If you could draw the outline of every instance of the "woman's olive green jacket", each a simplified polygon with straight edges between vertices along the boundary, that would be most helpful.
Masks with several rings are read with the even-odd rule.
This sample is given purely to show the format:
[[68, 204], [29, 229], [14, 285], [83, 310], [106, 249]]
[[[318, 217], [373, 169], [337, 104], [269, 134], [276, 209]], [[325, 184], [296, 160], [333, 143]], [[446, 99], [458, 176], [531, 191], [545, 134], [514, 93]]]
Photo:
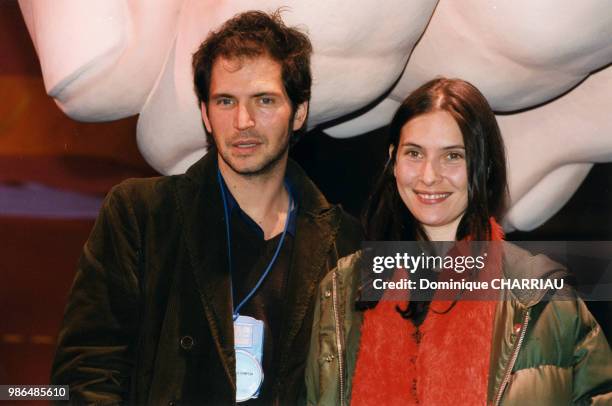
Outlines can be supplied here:
[[[612, 405], [612, 353], [603, 332], [584, 304], [570, 289], [555, 293], [552, 298], [564, 296], [565, 300], [549, 300], [546, 291], [504, 291], [495, 314], [487, 404], [502, 405], [559, 405], [582, 404]], [[360, 266], [364, 258], [359, 252], [339, 260], [337, 268], [330, 272], [321, 283], [315, 311], [315, 317], [306, 372], [307, 400], [308, 405], [350, 405], [352, 379], [358, 353], [363, 312], [354, 309], [359, 282]], [[503, 271], [506, 278], [556, 278], [564, 274], [562, 267], [544, 256], [534, 256], [510, 243], [504, 243]], [[518, 332], [513, 327], [518, 324], [522, 327]], [[442, 382], [440, 390], [444, 390]]]

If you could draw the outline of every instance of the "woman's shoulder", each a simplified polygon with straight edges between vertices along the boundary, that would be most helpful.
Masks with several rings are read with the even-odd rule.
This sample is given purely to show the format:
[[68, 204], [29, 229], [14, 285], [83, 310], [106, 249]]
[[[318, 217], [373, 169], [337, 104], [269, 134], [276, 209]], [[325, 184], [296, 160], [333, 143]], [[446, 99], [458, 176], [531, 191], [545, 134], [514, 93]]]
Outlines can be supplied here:
[[503, 261], [504, 277], [513, 279], [538, 278], [555, 279], [553, 278], [567, 277], [568, 273], [566, 267], [551, 259], [547, 256], [543, 254], [535, 254], [510, 242], [503, 242]]
[[561, 271], [567, 273], [566, 268], [562, 265], [554, 261], [547, 256], [542, 254], [535, 254], [510, 242], [503, 242], [503, 259], [505, 276], [514, 278], [529, 277], [541, 277]]
[[[528, 307], [533, 305], [541, 301], [548, 292], [552, 291], [547, 287], [564, 285], [556, 294], [571, 297], [575, 297], [575, 293], [572, 287], [567, 283], [554, 283], [555, 280], [566, 282], [570, 274], [564, 266], [551, 259], [547, 256], [542, 254], [535, 254], [510, 242], [503, 242], [503, 270], [504, 278], [519, 281], [515, 286], [520, 286], [511, 290], [515, 297], [524, 305]], [[525, 289], [522, 281], [530, 281], [525, 285], [532, 286], [542, 286], [542, 288], [533, 288]], [[538, 281], [538, 283], [531, 283], [531, 281]]]
[[363, 250], [359, 250], [351, 254], [340, 258], [337, 263], [335, 268], [328, 272], [321, 282], [321, 286], [326, 286], [332, 283], [332, 279], [335, 277], [341, 283], [345, 285], [358, 270], [363, 261]]

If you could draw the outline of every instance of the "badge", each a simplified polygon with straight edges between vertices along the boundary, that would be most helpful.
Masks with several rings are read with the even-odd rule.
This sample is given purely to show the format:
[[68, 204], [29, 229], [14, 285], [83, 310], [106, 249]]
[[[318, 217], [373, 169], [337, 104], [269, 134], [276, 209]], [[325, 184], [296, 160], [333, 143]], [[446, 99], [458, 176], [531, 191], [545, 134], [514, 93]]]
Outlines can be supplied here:
[[264, 378], [263, 370], [261, 365], [263, 352], [263, 334], [264, 325], [262, 321], [246, 316], [239, 316], [234, 322], [234, 334], [236, 361], [236, 401], [241, 402], [258, 397], [260, 388]]

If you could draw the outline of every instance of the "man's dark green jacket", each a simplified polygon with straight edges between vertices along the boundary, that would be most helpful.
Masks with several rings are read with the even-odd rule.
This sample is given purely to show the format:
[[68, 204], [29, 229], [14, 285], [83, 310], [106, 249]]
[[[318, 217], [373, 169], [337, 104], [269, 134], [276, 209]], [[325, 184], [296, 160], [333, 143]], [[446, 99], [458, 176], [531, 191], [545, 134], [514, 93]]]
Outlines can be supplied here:
[[[210, 153], [194, 165], [183, 175], [131, 180], [114, 187], [106, 198], [93, 230], [84, 248], [67, 306], [52, 372], [52, 383], [70, 385], [71, 400], [111, 404], [123, 401], [132, 404], [233, 404], [235, 399], [235, 363], [231, 300], [223, 211], [217, 178], [217, 157]], [[294, 404], [303, 394], [304, 371], [312, 322], [316, 289], [320, 280], [336, 263], [337, 259], [358, 249], [361, 233], [359, 225], [338, 206], [330, 205], [297, 164], [289, 161], [287, 175], [298, 206], [296, 234], [293, 247], [287, 290], [288, 306], [283, 309], [277, 380], [274, 384], [275, 397], [280, 404]]]

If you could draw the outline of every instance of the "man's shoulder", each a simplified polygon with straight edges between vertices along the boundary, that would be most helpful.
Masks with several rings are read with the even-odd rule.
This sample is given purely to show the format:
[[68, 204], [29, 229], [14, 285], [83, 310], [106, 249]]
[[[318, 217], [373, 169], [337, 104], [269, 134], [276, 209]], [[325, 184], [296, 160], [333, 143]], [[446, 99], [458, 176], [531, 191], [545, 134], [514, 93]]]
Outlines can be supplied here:
[[179, 187], [186, 193], [194, 193], [206, 183], [202, 179], [213, 177], [216, 169], [214, 156], [207, 154], [191, 165], [185, 173], [173, 175], [169, 175], [145, 178], [133, 178], [127, 179], [114, 186], [108, 194], [116, 198], [127, 198], [133, 201], [154, 202], [158, 199], [162, 199], [173, 197]]
[[175, 184], [178, 178], [183, 175], [177, 176], [163, 176], [147, 178], [133, 178], [127, 179], [116, 185], [110, 190], [107, 196], [108, 200], [126, 201], [135, 204], [140, 203], [149, 204], [153, 203], [157, 200], [165, 198], [174, 193]]
[[363, 229], [360, 222], [354, 217], [350, 214], [343, 210], [341, 206], [338, 206], [338, 210], [340, 211], [340, 224], [338, 232], [338, 236], [341, 238], [346, 238], [352, 241], [356, 244], [360, 244], [363, 240], [364, 235], [363, 233]]
[[348, 213], [339, 205], [331, 204], [298, 163], [289, 158], [287, 166], [286, 176], [294, 193], [304, 212], [315, 215], [328, 215], [335, 214], [339, 216], [341, 231], [358, 231], [361, 235], [361, 227], [359, 221], [354, 217]]
[[291, 159], [288, 159], [285, 176], [293, 194], [300, 207], [300, 212], [316, 217], [321, 215], [330, 214], [330, 210], [335, 208], [330, 204], [322, 193], [299, 164]]
[[179, 211], [179, 193], [185, 201], [195, 199], [198, 189], [198, 185], [192, 185], [192, 181], [184, 174], [179, 175], [162, 176], [147, 178], [133, 178], [127, 179], [116, 185], [109, 191], [102, 206], [102, 212], [108, 212], [127, 213], [143, 220], [149, 219], [164, 218], [170, 221]]

